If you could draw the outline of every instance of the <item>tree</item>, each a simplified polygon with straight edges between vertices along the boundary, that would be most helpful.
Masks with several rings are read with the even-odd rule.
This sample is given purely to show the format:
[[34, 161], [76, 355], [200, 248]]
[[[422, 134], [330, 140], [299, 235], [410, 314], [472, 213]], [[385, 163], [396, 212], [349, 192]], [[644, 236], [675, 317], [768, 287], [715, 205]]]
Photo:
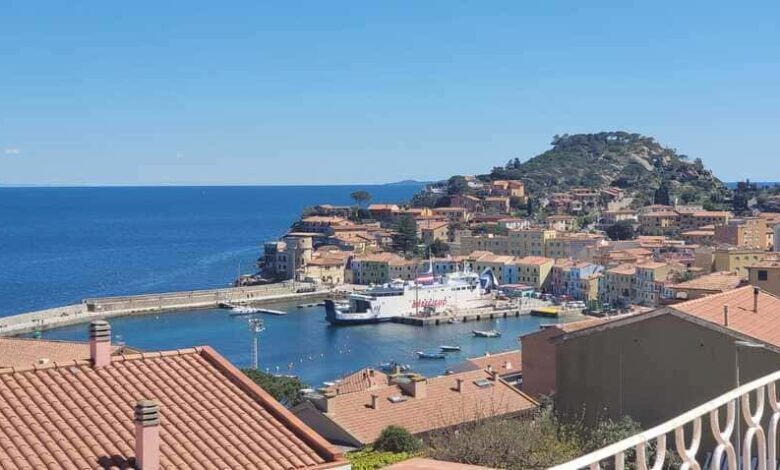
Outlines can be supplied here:
[[533, 216], [536, 208], [535, 205], [535, 201], [530, 197], [528, 197], [526, 203], [527, 216], [531, 217]]
[[351, 197], [359, 207], [362, 207], [366, 202], [370, 201], [372, 197], [370, 193], [366, 191], [362, 190], [360, 191], [356, 191], [351, 193]]
[[395, 226], [396, 233], [393, 236], [393, 247], [396, 251], [408, 253], [413, 252], [417, 244], [417, 225], [415, 219], [408, 215], [405, 215], [399, 218]]
[[448, 180], [447, 191], [449, 195], [460, 195], [468, 192], [469, 188], [467, 180], [464, 176], [453, 176]]
[[282, 404], [286, 407], [290, 408], [302, 402], [301, 392], [306, 386], [296, 377], [276, 376], [253, 369], [242, 369], [243, 373]]
[[402, 452], [411, 453], [419, 451], [422, 446], [421, 441], [410, 433], [409, 431], [402, 427], [392, 425], [385, 428], [375, 442], [373, 446], [376, 450], [388, 452], [398, 453]]
[[654, 203], [662, 205], [670, 205], [670, 200], [671, 202], [669, 188], [666, 182], [662, 182], [658, 189], [655, 191], [654, 198]]
[[430, 252], [433, 257], [443, 257], [449, 252], [450, 248], [449, 244], [440, 239], [436, 239], [429, 245]]
[[619, 221], [614, 224], [606, 228], [606, 232], [611, 240], [631, 240], [635, 238], [635, 231], [633, 223], [630, 221]]

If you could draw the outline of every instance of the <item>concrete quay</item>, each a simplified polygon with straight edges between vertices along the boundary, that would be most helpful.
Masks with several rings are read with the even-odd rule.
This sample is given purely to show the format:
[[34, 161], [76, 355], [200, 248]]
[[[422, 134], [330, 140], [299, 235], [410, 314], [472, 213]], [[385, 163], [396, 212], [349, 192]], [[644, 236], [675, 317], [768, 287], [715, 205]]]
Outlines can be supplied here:
[[162, 313], [180, 310], [215, 308], [221, 303], [242, 304], [260, 304], [314, 297], [321, 297], [332, 292], [328, 289], [311, 290], [311, 285], [299, 283], [284, 282], [276, 284], [153, 294], [96, 298], [85, 299], [81, 303], [0, 318], [0, 336], [10, 336], [89, 322], [96, 319], [105, 319], [123, 316]]

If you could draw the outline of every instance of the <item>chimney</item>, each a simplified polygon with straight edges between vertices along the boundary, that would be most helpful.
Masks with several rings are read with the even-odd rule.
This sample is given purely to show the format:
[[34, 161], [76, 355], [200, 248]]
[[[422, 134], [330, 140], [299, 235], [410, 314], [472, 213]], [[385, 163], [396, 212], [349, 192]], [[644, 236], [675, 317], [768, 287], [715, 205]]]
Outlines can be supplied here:
[[507, 360], [504, 363], [504, 368], [507, 370], [512, 370], [512, 365], [511, 361]]
[[141, 400], [136, 403], [134, 416], [135, 430], [135, 444], [136, 468], [143, 470], [158, 470], [160, 465], [160, 435], [159, 437], [160, 425], [159, 406], [156, 401], [148, 400]]
[[724, 305], [723, 309], [724, 321], [724, 326], [728, 327], [729, 325], [729, 307], [728, 305]]
[[488, 373], [492, 373], [493, 372], [493, 368], [491, 364], [488, 364], [487, 368], [486, 369]]
[[412, 377], [412, 385], [411, 389], [412, 391], [412, 396], [415, 398], [426, 398], [427, 392], [427, 381], [424, 377], [420, 376]]
[[489, 372], [490, 374], [491, 380], [496, 381], [498, 380], [499, 375], [497, 371], [491, 371]]
[[314, 398], [315, 397], [309, 398], [310, 402], [320, 411], [327, 414], [332, 414], [335, 410], [335, 404], [333, 398], [337, 396], [337, 393], [331, 390], [325, 389], [321, 389], [320, 394]]
[[759, 287], [754, 287], [753, 292], [754, 301], [753, 310], [754, 313], [758, 313], [758, 308], [760, 289]]
[[103, 367], [111, 364], [111, 331], [109, 323], [103, 320], [97, 320], [90, 323], [89, 332], [89, 337], [90, 357], [94, 367]]
[[374, 394], [372, 394], [371, 397], [371, 402], [370, 407], [375, 410], [378, 409], [379, 403], [379, 396]]
[[464, 380], [460, 378], [459, 378], [457, 379], [456, 380], [456, 385], [455, 390], [458, 392], [462, 392], [463, 384]]

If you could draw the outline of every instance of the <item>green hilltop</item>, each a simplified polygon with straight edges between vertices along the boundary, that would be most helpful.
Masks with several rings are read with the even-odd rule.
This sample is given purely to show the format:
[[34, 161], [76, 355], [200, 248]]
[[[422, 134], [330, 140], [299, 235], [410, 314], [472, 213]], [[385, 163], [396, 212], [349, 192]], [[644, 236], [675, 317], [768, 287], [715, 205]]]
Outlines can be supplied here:
[[635, 133], [616, 131], [591, 134], [557, 135], [553, 138], [551, 149], [524, 162], [517, 159], [511, 160], [504, 166], [495, 168], [487, 175], [482, 175], [479, 179], [488, 180], [505, 179], [522, 180], [531, 194], [537, 197], [543, 197], [555, 192], [564, 192], [573, 188], [584, 187], [596, 189], [612, 186], [621, 188], [632, 194], [639, 203], [651, 203], [658, 188], [665, 188], [672, 199], [677, 198], [680, 203], [720, 206], [730, 194], [727, 187], [705, 167], [700, 157], [691, 161], [686, 155], [679, 154], [673, 149], [661, 146], [654, 138]]

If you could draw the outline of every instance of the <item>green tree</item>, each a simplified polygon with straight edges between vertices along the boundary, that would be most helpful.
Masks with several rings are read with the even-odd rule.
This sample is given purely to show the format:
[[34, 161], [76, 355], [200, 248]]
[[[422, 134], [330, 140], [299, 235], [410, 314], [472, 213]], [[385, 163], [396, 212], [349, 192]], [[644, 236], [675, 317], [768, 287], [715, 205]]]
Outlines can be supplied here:
[[430, 252], [433, 257], [442, 257], [449, 253], [450, 249], [449, 244], [440, 239], [436, 239], [429, 245]]
[[458, 195], [465, 194], [469, 189], [468, 182], [464, 176], [454, 176], [448, 179], [447, 191], [449, 195]]
[[370, 193], [366, 191], [362, 190], [360, 191], [356, 191], [351, 193], [351, 197], [359, 207], [362, 207], [366, 202], [370, 201], [372, 197]]
[[398, 453], [402, 452], [411, 453], [419, 451], [422, 446], [421, 440], [411, 434], [409, 431], [402, 427], [392, 425], [383, 429], [373, 446], [376, 450], [388, 452]]
[[634, 239], [636, 235], [633, 223], [629, 221], [620, 221], [606, 228], [606, 232], [608, 236], [611, 240], [630, 240]]
[[415, 219], [408, 215], [405, 215], [399, 218], [395, 226], [395, 233], [393, 236], [393, 247], [396, 251], [408, 253], [413, 252], [417, 244], [417, 225]]
[[669, 188], [666, 182], [662, 182], [658, 189], [655, 191], [654, 198], [654, 203], [662, 205], [670, 205], [670, 193]]
[[242, 369], [243, 373], [282, 404], [289, 408], [301, 403], [302, 399], [301, 394], [301, 390], [307, 387], [296, 377], [278, 376], [252, 369]]

